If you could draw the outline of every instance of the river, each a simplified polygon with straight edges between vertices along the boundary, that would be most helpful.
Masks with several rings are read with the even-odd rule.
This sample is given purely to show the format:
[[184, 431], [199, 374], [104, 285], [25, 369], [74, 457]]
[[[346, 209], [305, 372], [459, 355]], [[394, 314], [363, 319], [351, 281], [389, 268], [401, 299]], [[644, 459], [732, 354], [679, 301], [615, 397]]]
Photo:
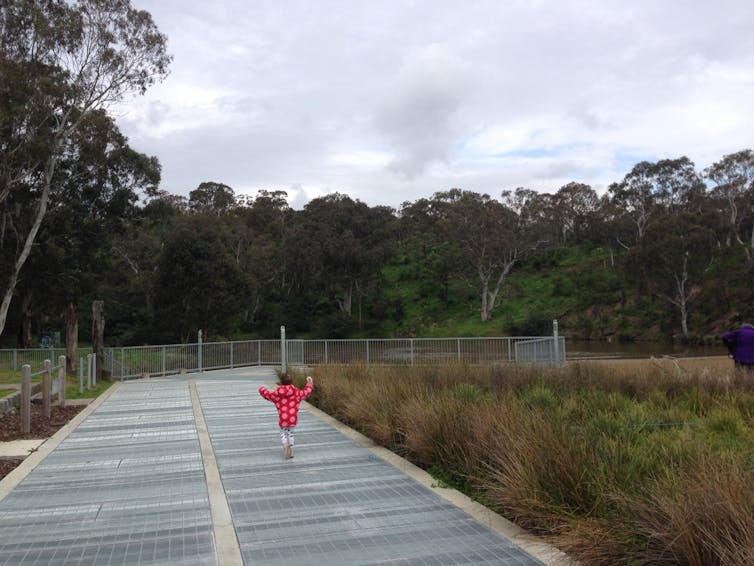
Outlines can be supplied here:
[[721, 356], [727, 355], [727, 351], [722, 342], [715, 346], [686, 345], [680, 344], [648, 342], [614, 342], [574, 340], [566, 339], [566, 354], [568, 360], [606, 358], [643, 358], [669, 356], [680, 357]]

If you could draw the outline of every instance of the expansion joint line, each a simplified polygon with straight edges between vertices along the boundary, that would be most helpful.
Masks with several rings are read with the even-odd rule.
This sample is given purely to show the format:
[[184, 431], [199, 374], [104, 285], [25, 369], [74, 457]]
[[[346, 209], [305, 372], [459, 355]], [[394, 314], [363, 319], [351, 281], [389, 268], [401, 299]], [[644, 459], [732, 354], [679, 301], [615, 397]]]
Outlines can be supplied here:
[[199, 399], [196, 386], [196, 381], [192, 379], [189, 383], [191, 399], [200, 446], [207, 488], [213, 527], [213, 533], [219, 566], [243, 566], [243, 560], [236, 532], [233, 523], [229, 505], [227, 500]]

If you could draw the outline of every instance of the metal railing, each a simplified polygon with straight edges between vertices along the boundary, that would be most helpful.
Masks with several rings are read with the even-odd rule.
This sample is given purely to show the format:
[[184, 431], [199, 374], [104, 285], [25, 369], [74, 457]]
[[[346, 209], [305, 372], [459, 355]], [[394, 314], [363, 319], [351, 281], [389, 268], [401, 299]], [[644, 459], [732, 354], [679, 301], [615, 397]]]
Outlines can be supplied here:
[[[387, 364], [404, 364], [409, 365], [448, 362], [463, 362], [480, 364], [509, 362], [557, 364], [564, 363], [566, 351], [564, 339], [556, 336], [544, 337], [416, 338], [376, 339], [335, 339], [305, 340], [293, 339], [220, 342], [106, 348], [102, 367], [113, 379], [127, 379], [148, 376], [159, 376], [256, 365], [306, 365], [352, 363]], [[0, 360], [11, 357], [14, 364], [27, 363], [37, 354], [34, 350], [0, 350]], [[47, 358], [51, 350], [40, 350]]]
[[534, 339], [518, 341], [515, 345], [515, 359], [517, 363], [529, 363], [555, 365], [562, 365], [566, 362], [565, 353], [566, 349], [564, 337], [543, 337]]
[[391, 364], [400, 363], [410, 365], [431, 362], [452, 361], [478, 363], [507, 362], [516, 361], [514, 345], [519, 342], [535, 339], [540, 337], [486, 337], [484, 338], [417, 338], [395, 339], [287, 340], [287, 359], [290, 364], [309, 365], [335, 363], [362, 363]]
[[[565, 359], [565, 343], [563, 338], [557, 338], [557, 349], [554, 337], [490, 337], [486, 338], [329, 339], [317, 340], [257, 340], [228, 342], [180, 344], [157, 346], [113, 348], [106, 349], [104, 367], [113, 378], [123, 379], [146, 376], [155, 376], [258, 365], [282, 365], [284, 351], [287, 365], [308, 365], [346, 363], [401, 364], [409, 365], [452, 361], [474, 363], [518, 362], [523, 363], [563, 363]], [[535, 355], [529, 353], [534, 343]]]
[[[56, 360], [60, 356], [66, 356], [66, 348], [36, 348], [34, 349], [0, 349], [0, 369], [15, 371], [20, 371], [21, 367], [26, 364], [30, 365], [33, 373], [41, 370], [43, 366], [44, 360]], [[77, 356], [85, 356], [92, 353], [92, 348], [79, 348], [77, 351]]]
[[177, 344], [133, 347], [110, 348], [105, 350], [104, 368], [111, 377], [121, 379], [146, 376], [157, 376], [256, 365], [281, 365], [281, 343], [277, 340], [253, 340], [228, 342]]

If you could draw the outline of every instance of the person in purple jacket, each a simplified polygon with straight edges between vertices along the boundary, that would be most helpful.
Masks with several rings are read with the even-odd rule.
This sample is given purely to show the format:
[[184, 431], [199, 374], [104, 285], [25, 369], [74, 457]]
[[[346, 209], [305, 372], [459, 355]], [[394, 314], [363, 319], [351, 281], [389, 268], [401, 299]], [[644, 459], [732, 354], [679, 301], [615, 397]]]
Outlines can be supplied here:
[[744, 369], [750, 371], [754, 371], [754, 325], [745, 322], [740, 328], [726, 333], [722, 335], [722, 339], [733, 358], [737, 369]]

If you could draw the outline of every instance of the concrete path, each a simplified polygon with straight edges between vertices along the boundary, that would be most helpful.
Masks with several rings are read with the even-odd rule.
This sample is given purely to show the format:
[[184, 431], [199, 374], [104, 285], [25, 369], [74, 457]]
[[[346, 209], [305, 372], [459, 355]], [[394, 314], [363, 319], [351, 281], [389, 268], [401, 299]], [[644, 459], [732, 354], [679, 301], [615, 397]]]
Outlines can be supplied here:
[[140, 565], [144, 564], [227, 565], [485, 564], [524, 565], [555, 563], [562, 557], [490, 512], [474, 517], [453, 503], [455, 491], [435, 488], [422, 472], [385, 451], [369, 446], [369, 442], [311, 407], [303, 407], [296, 433], [295, 458], [285, 461], [281, 453], [275, 408], [256, 393], [260, 383], [273, 384], [276, 378], [272, 368], [247, 368], [162, 379], [142, 380], [115, 385], [0, 483], [0, 565]]

